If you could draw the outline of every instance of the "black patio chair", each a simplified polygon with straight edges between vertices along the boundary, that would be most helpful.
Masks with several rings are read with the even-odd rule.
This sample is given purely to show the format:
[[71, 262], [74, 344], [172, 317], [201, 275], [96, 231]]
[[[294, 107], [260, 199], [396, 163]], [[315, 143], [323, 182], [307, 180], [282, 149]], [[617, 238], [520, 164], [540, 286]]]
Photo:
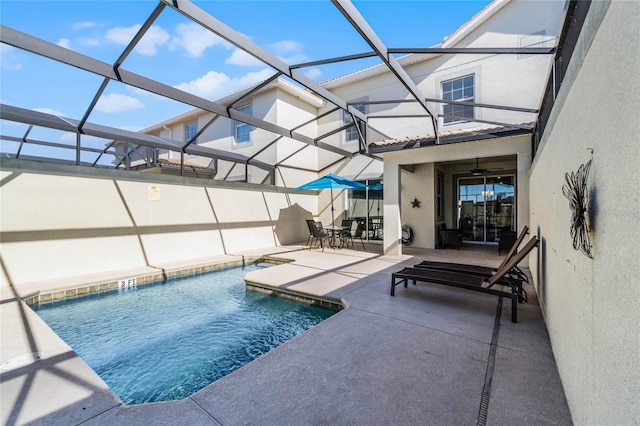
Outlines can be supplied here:
[[510, 228], [506, 227], [501, 230], [499, 234], [498, 251], [499, 256], [502, 250], [509, 250], [515, 242], [517, 238], [516, 232], [511, 230]]
[[319, 242], [323, 252], [324, 250], [325, 243], [330, 236], [324, 232], [322, 223], [318, 221], [307, 220], [308, 228], [309, 226], [310, 235], [307, 241], [312, 243], [308, 244], [310, 249], [312, 248], [314, 241]]
[[353, 233], [353, 238], [356, 239], [360, 239], [361, 243], [363, 247], [363, 250], [365, 250], [365, 246], [364, 244], [363, 237], [366, 233], [366, 224], [364, 220], [358, 220], [357, 223], [355, 231]]
[[448, 229], [445, 223], [441, 223], [440, 227], [441, 247], [444, 248], [448, 245], [455, 245], [459, 251], [462, 241], [462, 235], [458, 229]]
[[308, 247], [310, 242], [314, 236], [314, 227], [315, 229], [314, 221], [311, 219], [307, 219], [305, 220], [306, 222], [308, 227], [309, 235], [306, 244]]
[[[354, 234], [352, 233], [353, 219], [344, 219], [341, 223], [342, 228], [340, 236], [343, 247], [348, 247], [353, 246], [357, 251], [357, 247], [354, 240]], [[362, 244], [364, 251], [365, 247], [362, 238], [362, 231], [364, 228], [364, 222], [362, 222], [362, 228], [360, 234], [355, 238], [359, 238]], [[356, 228], [356, 233], [360, 227], [359, 223]]]

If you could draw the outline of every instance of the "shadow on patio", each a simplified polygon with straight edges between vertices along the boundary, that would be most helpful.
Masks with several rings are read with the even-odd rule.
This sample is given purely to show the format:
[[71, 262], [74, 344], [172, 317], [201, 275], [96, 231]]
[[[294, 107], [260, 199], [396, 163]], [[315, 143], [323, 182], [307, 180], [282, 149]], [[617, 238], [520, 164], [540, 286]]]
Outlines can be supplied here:
[[347, 308], [183, 401], [124, 407], [82, 361], [69, 353], [32, 311], [17, 301], [9, 302], [13, 315], [3, 306], [3, 330], [7, 330], [5, 316], [14, 318], [15, 326], [32, 332], [30, 351], [41, 350], [45, 345], [60, 345], [60, 354], [26, 367], [2, 373], [2, 401], [3, 423], [130, 424], [385, 424], [511, 424], [515, 422], [542, 424], [571, 424], [571, 418], [534, 290], [528, 287], [529, 302], [520, 306], [519, 324], [510, 323], [509, 308], [493, 296], [427, 284], [398, 289], [394, 298], [389, 295], [391, 272], [423, 260], [448, 260], [496, 266], [501, 260], [496, 251], [469, 246], [459, 250], [425, 250], [407, 247], [403, 256], [381, 255], [382, 246], [369, 244], [366, 251], [294, 249], [273, 251], [273, 257], [287, 257], [291, 262], [248, 274], [248, 281], [341, 301]]

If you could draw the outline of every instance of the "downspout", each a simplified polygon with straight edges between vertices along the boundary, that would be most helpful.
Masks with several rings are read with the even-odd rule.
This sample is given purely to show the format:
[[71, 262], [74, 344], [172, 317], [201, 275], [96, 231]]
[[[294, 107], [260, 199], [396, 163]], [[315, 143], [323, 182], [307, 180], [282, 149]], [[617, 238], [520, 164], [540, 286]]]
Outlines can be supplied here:
[[[169, 139], [173, 140], [173, 132], [172, 128], [170, 128], [164, 124], [162, 124], [162, 127], [164, 130], [169, 132]], [[171, 152], [168, 153], [168, 157], [170, 160], [171, 156]]]

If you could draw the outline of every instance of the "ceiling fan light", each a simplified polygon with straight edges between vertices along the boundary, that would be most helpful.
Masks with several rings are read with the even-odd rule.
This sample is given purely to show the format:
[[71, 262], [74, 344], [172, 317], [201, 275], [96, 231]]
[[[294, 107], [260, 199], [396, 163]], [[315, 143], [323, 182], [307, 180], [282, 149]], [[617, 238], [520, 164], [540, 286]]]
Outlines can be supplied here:
[[472, 175], [473, 176], [479, 176], [484, 175], [485, 169], [479, 168], [479, 160], [480, 159], [476, 158], [476, 166], [474, 169], [470, 170], [470, 172]]

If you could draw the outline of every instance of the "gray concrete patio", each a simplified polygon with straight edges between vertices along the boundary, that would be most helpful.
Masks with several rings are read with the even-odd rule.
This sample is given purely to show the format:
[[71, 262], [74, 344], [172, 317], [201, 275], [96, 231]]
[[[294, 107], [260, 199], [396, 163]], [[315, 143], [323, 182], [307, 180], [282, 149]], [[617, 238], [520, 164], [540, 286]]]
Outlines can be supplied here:
[[350, 250], [311, 250], [292, 247], [269, 251], [273, 256], [287, 258], [293, 262], [247, 274], [247, 281], [299, 294], [308, 294], [322, 299], [341, 300], [348, 308], [183, 401], [124, 407], [105, 385], [27, 306], [2, 292], [2, 363], [9, 354], [43, 351], [45, 355], [39, 361], [1, 371], [2, 424], [80, 424], [103, 425], [168, 424], [257, 425], [374, 424], [386, 425], [431, 424], [571, 424], [572, 422], [545, 327], [533, 288], [528, 284], [529, 302], [518, 306], [518, 324], [510, 322], [510, 302], [506, 301], [500, 309], [498, 297], [420, 282], [417, 286], [397, 287], [395, 298], [389, 295], [391, 272], [425, 259], [457, 261], [493, 266], [501, 262], [496, 250], [467, 246], [460, 250], [422, 250], [406, 248], [403, 257], [380, 255], [380, 246], [368, 245], [366, 252]]

